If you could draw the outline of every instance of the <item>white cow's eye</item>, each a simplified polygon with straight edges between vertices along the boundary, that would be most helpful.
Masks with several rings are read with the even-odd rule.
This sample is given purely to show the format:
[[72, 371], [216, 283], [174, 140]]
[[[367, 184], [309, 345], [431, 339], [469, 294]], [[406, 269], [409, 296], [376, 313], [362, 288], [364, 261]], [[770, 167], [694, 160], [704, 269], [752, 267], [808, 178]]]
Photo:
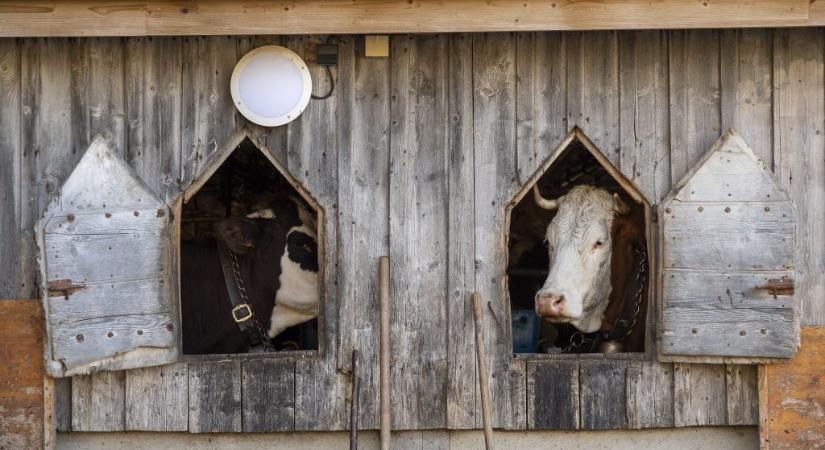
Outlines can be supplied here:
[[605, 244], [600, 240], [596, 240], [593, 246], [595, 248], [600, 248]]

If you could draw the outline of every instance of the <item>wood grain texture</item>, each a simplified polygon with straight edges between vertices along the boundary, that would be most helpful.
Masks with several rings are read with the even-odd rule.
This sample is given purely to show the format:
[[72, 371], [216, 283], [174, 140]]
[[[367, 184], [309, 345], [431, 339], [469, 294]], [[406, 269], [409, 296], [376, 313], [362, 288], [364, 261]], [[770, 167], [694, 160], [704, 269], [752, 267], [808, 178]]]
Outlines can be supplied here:
[[123, 431], [125, 427], [125, 371], [100, 372], [89, 375], [76, 376], [72, 378], [72, 387], [71, 391], [72, 399], [72, 431], [95, 431], [104, 432]]
[[825, 38], [821, 30], [778, 30], [775, 35], [774, 57], [774, 171], [796, 205], [799, 234], [796, 243], [796, 257], [798, 272], [796, 291], [801, 303], [802, 325], [825, 325], [825, 283], [821, 275], [825, 270], [825, 252], [820, 251], [825, 241], [825, 230], [821, 225], [825, 219], [825, 209], [818, 205], [825, 204], [825, 136], [821, 131], [821, 125], [825, 119], [825, 99], [821, 94], [825, 78], [822, 49], [825, 44]]
[[54, 380], [54, 415], [55, 427], [57, 432], [69, 432], [72, 428], [72, 378], [61, 378]]
[[[8, 206], [3, 209], [8, 211], [0, 216], [0, 235], [21, 237], [21, 202], [20, 177], [22, 149], [20, 133], [0, 133], [0, 203]], [[0, 39], [0, 130], [21, 130], [21, 47], [15, 39]], [[23, 280], [21, 245], [1, 245], [0, 250], [0, 267], [4, 267], [0, 279], [0, 298], [15, 298], [21, 289], [20, 285]]]
[[825, 447], [825, 429], [821, 426], [825, 416], [822, 406], [825, 401], [825, 392], [822, 388], [825, 378], [822, 368], [825, 364], [825, 327], [801, 327], [801, 348], [796, 357], [791, 361], [759, 366], [759, 406], [760, 428], [760, 449], [793, 449], [804, 448], [817, 449]]
[[446, 427], [446, 398], [443, 392], [447, 382], [447, 344], [445, 332], [447, 325], [447, 216], [443, 209], [448, 197], [446, 170], [447, 158], [447, 59], [442, 57], [447, 49], [447, 37], [442, 34], [426, 38], [405, 36], [392, 39], [393, 56], [391, 60], [391, 102], [389, 208], [391, 274], [390, 278], [392, 357], [393, 374], [390, 395], [393, 399], [392, 430]]
[[290, 359], [283, 359], [269, 360], [262, 359], [246, 361], [242, 364], [242, 382], [243, 432], [259, 432], [290, 431], [294, 429], [295, 421], [295, 361]]
[[512, 340], [508, 319], [510, 312], [506, 286], [501, 275], [506, 268], [508, 255], [507, 251], [504, 207], [516, 191], [515, 152], [516, 104], [515, 36], [509, 33], [475, 35], [473, 44], [474, 130], [475, 255], [476, 273], [476, 290], [481, 296], [484, 305], [485, 323], [486, 354], [492, 379], [491, 387], [495, 427], [510, 429], [524, 429], [526, 425], [525, 406], [525, 368], [517, 366], [511, 358]]
[[0, 448], [44, 448], [44, 433], [49, 423], [44, 423], [45, 413], [44, 395], [43, 336], [43, 312], [37, 300], [0, 300], [0, 332], [5, 342], [0, 352], [0, 357], [4, 362], [0, 367]]
[[349, 368], [352, 348], [358, 349], [362, 357], [360, 366], [362, 389], [370, 394], [362, 396], [359, 423], [365, 429], [376, 428], [378, 424], [378, 356], [379, 340], [377, 260], [389, 252], [389, 140], [390, 126], [389, 61], [385, 59], [365, 58], [357, 54], [357, 38], [348, 38], [347, 43], [340, 48], [339, 88], [340, 104], [338, 124], [338, 186], [339, 224], [338, 235], [339, 299], [338, 330], [349, 330], [339, 335], [337, 363], [339, 369]]
[[675, 363], [674, 368], [674, 425], [678, 427], [704, 425], [724, 425], [727, 421], [727, 410], [726, 377], [725, 366], [708, 364], [689, 364]]
[[241, 396], [242, 388], [241, 365], [239, 361], [224, 361], [222, 362], [210, 362], [190, 363], [188, 367], [189, 376], [188, 391], [189, 403], [188, 430], [192, 433], [217, 432], [242, 432], [242, 400]]
[[123, 0], [101, 4], [85, 0], [9, 7], [0, 10], [0, 36], [106, 36], [232, 34], [266, 34], [272, 32], [272, 23], [279, 23], [278, 32], [284, 34], [330, 33], [339, 34], [366, 33], [410, 33], [504, 31], [737, 27], [778, 26], [811, 26], [825, 24], [817, 8], [801, 0], [764, 1], [725, 0], [707, 4], [677, 0], [668, 0], [652, 4], [634, 0], [589, 4], [572, 1], [553, 2], [541, 0], [527, 4], [509, 1], [490, 3], [477, 0], [437, 3], [419, 0], [412, 2], [367, 2], [332, 4], [319, 0], [303, 2], [286, 7], [274, 0], [258, 0], [246, 5], [204, 0], [183, 4], [162, 1], [130, 2]]
[[673, 365], [645, 361], [631, 363], [626, 370], [627, 420], [628, 428], [636, 429], [643, 428], [665, 428], [674, 426], [674, 388]]
[[189, 408], [188, 385], [189, 378], [188, 367], [187, 363], [176, 363], [168, 365], [130, 370], [126, 372], [125, 388], [126, 392], [126, 407], [125, 426], [126, 430], [145, 431], [187, 431]]
[[580, 425], [580, 398], [579, 361], [528, 361], [527, 366], [527, 429], [538, 430], [578, 429]]
[[473, 90], [466, 87], [473, 85], [473, 36], [465, 34], [450, 35], [448, 54], [449, 66], [448, 91], [449, 112], [448, 173], [449, 195], [447, 199], [448, 229], [448, 305], [447, 338], [448, 366], [446, 402], [447, 427], [451, 429], [481, 428], [480, 401], [474, 335], [474, 321], [470, 293], [475, 292], [475, 244], [473, 239], [475, 226], [474, 203], [474, 149]]
[[757, 374], [757, 366], [737, 365], [727, 365], [726, 370], [727, 394], [727, 425], [754, 425], [758, 423]]
[[627, 427], [627, 418], [626, 407], [627, 403], [626, 390], [626, 370], [629, 363], [625, 361], [596, 361], [581, 360], [579, 379], [580, 385], [581, 429], [614, 429]]

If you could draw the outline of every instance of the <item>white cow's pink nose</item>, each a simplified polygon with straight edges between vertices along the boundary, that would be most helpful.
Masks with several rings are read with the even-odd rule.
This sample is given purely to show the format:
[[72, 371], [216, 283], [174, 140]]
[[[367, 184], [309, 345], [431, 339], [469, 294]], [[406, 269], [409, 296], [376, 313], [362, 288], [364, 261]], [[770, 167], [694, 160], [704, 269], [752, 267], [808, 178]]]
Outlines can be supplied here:
[[561, 294], [546, 292], [538, 292], [535, 298], [536, 311], [539, 316], [556, 317], [561, 316], [565, 305], [565, 297]]

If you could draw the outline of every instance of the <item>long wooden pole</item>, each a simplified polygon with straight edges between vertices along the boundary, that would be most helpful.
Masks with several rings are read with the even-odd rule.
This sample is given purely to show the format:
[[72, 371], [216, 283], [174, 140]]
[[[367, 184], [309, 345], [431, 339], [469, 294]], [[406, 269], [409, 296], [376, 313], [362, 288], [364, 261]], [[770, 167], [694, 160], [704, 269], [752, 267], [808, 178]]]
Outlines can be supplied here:
[[351, 403], [350, 431], [350, 450], [357, 450], [358, 415], [359, 411], [359, 370], [358, 365], [359, 353], [357, 349], [354, 349], [352, 353], [352, 368], [351, 372], [352, 382]]
[[390, 329], [389, 306], [390, 274], [389, 259], [386, 255], [379, 259], [379, 291], [381, 330], [380, 351], [380, 438], [382, 450], [390, 450], [391, 430], [390, 399], [389, 400], [390, 384]]
[[473, 292], [472, 298], [475, 322], [475, 335], [480, 386], [482, 405], [485, 445], [487, 450], [492, 450], [494, 447], [493, 443], [492, 414], [489, 381], [488, 372], [484, 348], [483, 321], [481, 302], [480, 296], [478, 292]]

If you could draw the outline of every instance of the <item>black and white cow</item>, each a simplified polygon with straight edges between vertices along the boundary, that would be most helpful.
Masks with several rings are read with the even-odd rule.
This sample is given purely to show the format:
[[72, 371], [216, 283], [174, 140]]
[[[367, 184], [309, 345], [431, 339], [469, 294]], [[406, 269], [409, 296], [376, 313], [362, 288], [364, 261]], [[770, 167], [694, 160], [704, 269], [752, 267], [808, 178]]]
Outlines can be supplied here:
[[[241, 217], [232, 217], [216, 222], [213, 235], [237, 256], [240, 273], [248, 293], [248, 300], [256, 317], [267, 330], [270, 338], [275, 338], [289, 328], [317, 317], [319, 308], [318, 251], [315, 221], [313, 215], [295, 202], [285, 201], [279, 205]], [[240, 353], [248, 351], [248, 340], [232, 319], [230, 302], [220, 262], [219, 250], [214, 241], [186, 242], [182, 247], [182, 265], [181, 270], [184, 348], [184, 354]]]

